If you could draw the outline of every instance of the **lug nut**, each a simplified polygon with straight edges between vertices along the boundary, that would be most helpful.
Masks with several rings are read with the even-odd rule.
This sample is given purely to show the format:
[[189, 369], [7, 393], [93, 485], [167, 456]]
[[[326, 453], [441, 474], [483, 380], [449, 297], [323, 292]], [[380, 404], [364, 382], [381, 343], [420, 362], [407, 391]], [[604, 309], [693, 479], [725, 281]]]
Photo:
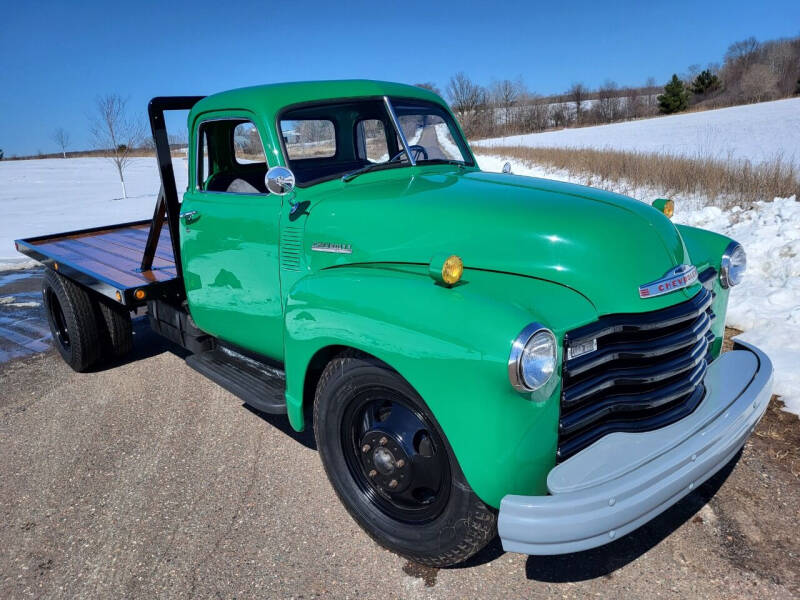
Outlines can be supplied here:
[[393, 479], [388, 483], [389, 487], [393, 489], [397, 487], [398, 483], [399, 482], [395, 479]]
[[381, 437], [379, 441], [380, 445], [386, 445], [388, 441], [387, 437], [383, 436], [384, 437]]
[[377, 471], [373, 469], [374, 470], [370, 470], [369, 475], [370, 478], [374, 478], [377, 474]]
[[362, 452], [365, 453], [369, 452], [369, 451], [371, 448], [369, 444], [364, 444], [362, 447]]
[[396, 462], [396, 466], [399, 468], [403, 468], [405, 465], [405, 461], [404, 459], [400, 459]]

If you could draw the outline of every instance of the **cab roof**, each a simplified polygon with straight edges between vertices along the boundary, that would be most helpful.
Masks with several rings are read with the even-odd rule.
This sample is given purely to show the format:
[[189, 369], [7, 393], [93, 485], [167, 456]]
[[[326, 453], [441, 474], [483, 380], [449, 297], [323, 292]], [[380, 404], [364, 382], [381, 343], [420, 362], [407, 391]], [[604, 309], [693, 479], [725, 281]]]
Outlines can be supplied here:
[[316, 101], [364, 97], [387, 96], [414, 98], [435, 102], [446, 106], [440, 97], [429, 90], [411, 85], [380, 81], [357, 79], [282, 83], [270, 84], [241, 88], [210, 95], [199, 101], [192, 109], [189, 118], [190, 122], [197, 115], [208, 111], [238, 109], [263, 112], [273, 115], [290, 105]]

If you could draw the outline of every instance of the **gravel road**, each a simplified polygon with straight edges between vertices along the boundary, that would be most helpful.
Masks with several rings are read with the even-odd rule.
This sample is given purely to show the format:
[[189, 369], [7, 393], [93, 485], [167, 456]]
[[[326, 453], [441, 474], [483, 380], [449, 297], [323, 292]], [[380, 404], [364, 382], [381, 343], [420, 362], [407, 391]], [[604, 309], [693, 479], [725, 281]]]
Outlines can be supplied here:
[[547, 559], [504, 553], [496, 542], [462, 568], [435, 570], [414, 565], [376, 546], [350, 519], [327, 482], [311, 434], [294, 434], [285, 418], [252, 413], [235, 398], [186, 366], [179, 351], [153, 335], [143, 321], [135, 322], [136, 353], [128, 362], [90, 374], [74, 374], [52, 350], [0, 363], [0, 598], [318, 598], [587, 598], [791, 598], [800, 595], [797, 524], [800, 511], [797, 419], [772, 407], [737, 462], [649, 525], [599, 550]]

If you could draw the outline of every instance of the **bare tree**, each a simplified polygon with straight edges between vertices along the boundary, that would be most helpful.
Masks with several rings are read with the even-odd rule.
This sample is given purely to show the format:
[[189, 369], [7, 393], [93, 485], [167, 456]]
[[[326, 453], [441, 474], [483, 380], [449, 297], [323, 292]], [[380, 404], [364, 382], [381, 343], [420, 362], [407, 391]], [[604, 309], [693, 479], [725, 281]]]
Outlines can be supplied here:
[[94, 116], [90, 124], [90, 133], [93, 139], [95, 147], [101, 151], [104, 157], [109, 158], [116, 167], [119, 175], [124, 198], [128, 198], [123, 175], [130, 163], [132, 151], [139, 145], [144, 137], [144, 128], [140, 120], [130, 117], [127, 113], [127, 100], [116, 94], [108, 94], [97, 98]]
[[450, 99], [451, 104], [468, 136], [477, 133], [480, 119], [486, 107], [487, 101], [487, 93], [483, 87], [471, 81], [462, 71], [450, 78], [447, 87], [447, 94]]
[[643, 115], [645, 106], [640, 91], [633, 88], [624, 88], [624, 107], [625, 117], [629, 119], [634, 119]]
[[565, 127], [569, 124], [570, 112], [566, 103], [558, 102], [550, 106], [549, 117], [555, 127]]
[[751, 37], [736, 42], [730, 45], [725, 55], [724, 59], [726, 63], [741, 63], [743, 67], [747, 67], [754, 60], [759, 49], [760, 45], [756, 38], [751, 36]]
[[57, 145], [61, 149], [63, 158], [66, 158], [65, 149], [69, 145], [70, 139], [69, 133], [60, 127], [53, 131], [51, 138]]
[[578, 82], [579, 83], [573, 83], [567, 93], [567, 94], [575, 108], [575, 119], [578, 124], [582, 123], [583, 113], [583, 106], [587, 99], [588, 94], [588, 90], [582, 83]]
[[757, 63], [750, 66], [743, 74], [740, 81], [740, 87], [742, 98], [747, 101], [755, 102], [759, 102], [770, 99], [775, 96], [777, 91], [778, 75], [772, 72], [767, 65]]
[[527, 97], [525, 102], [520, 111], [520, 124], [524, 131], [542, 131], [548, 128], [550, 124], [550, 108], [539, 96], [532, 94]]
[[621, 116], [621, 102], [619, 96], [617, 83], [610, 81], [606, 81], [598, 90], [598, 99], [596, 107], [596, 111], [598, 118], [601, 122], [612, 122], [618, 120]]
[[520, 81], [515, 82], [507, 79], [492, 83], [491, 94], [494, 105], [503, 110], [503, 122], [506, 126], [510, 124], [512, 120], [512, 112], [523, 92], [522, 85]]

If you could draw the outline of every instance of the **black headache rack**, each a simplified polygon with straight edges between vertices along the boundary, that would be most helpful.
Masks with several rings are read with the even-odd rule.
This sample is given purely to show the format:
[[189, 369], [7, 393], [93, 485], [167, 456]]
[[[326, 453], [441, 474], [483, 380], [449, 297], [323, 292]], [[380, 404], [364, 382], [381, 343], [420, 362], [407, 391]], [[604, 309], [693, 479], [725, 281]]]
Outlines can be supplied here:
[[148, 114], [155, 147], [161, 185], [152, 219], [16, 240], [17, 250], [85, 286], [105, 296], [131, 307], [144, 305], [149, 299], [162, 298], [177, 302], [184, 300], [185, 291], [183, 286], [179, 239], [179, 216], [180, 206], [171, 158], [165, 120], [165, 111], [189, 110], [204, 96], [153, 97], [148, 106]]

